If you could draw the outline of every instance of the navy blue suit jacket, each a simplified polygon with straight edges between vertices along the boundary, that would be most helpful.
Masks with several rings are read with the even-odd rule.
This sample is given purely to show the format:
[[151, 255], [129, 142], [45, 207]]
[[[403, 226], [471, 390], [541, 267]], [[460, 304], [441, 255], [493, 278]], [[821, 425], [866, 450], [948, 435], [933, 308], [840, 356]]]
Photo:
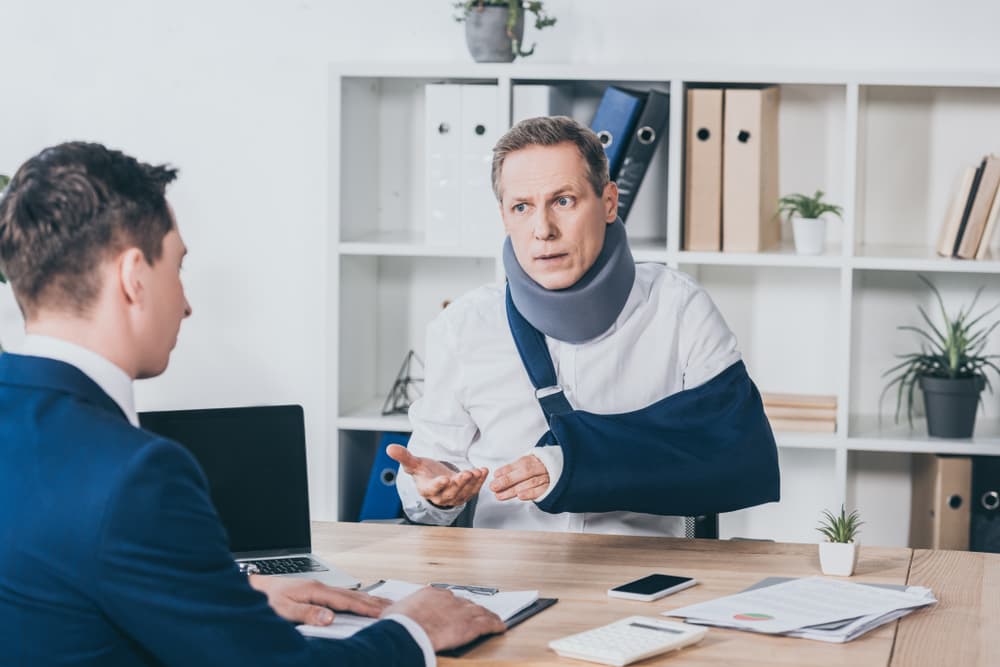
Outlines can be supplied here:
[[423, 665], [422, 650], [398, 622], [380, 622], [350, 638], [342, 641], [308, 641], [270, 609], [265, 596], [252, 589], [236, 567], [227, 548], [227, 538], [211, 502], [203, 474], [194, 459], [182, 446], [131, 426], [113, 400], [77, 368], [59, 361], [4, 353], [0, 357], [0, 665], [365, 665]]

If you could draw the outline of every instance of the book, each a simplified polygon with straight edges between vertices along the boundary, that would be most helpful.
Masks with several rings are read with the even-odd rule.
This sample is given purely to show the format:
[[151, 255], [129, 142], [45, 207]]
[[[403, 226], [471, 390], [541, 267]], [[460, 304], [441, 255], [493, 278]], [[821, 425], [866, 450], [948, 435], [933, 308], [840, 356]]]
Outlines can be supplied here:
[[836, 430], [836, 420], [772, 418], [768, 417], [773, 431], [792, 432], [803, 432], [834, 433]]
[[772, 406], [800, 407], [815, 408], [823, 408], [835, 410], [837, 405], [837, 396], [829, 395], [793, 394], [785, 393], [762, 393], [762, 400], [765, 407]]
[[987, 161], [985, 157], [976, 169], [969, 195], [956, 236], [953, 246], [948, 256], [956, 257], [969, 220]]
[[683, 250], [719, 252], [722, 246], [722, 188], [724, 91], [720, 89], [691, 88], [687, 90], [687, 104], [684, 177], [685, 189], [683, 204], [684, 209]]
[[807, 419], [819, 419], [836, 420], [836, 408], [818, 408], [799, 406], [778, 406], [765, 404], [765, 413], [770, 418]]
[[988, 220], [988, 216], [1000, 184], [1000, 157], [991, 154], [985, 158], [982, 174], [978, 189], [971, 207], [966, 226], [955, 253], [957, 257], [964, 259], [973, 259], [976, 255]]
[[984, 259], [989, 255], [992, 238], [996, 228], [998, 218], [1000, 218], [1000, 188], [998, 188], [987, 217], [986, 225], [974, 259], [980, 260]]
[[957, 191], [947, 213], [939, 235], [937, 246], [937, 253], [942, 256], [951, 256], [951, 252], [954, 247], [962, 217], [968, 200], [976, 171], [975, 167], [966, 167], [962, 173]]

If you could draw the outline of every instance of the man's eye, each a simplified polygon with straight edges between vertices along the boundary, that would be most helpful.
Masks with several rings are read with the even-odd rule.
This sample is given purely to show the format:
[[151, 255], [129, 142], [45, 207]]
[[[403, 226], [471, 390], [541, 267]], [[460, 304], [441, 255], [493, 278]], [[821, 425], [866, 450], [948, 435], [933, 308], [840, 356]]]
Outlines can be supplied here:
[[557, 201], [558, 206], [563, 207], [570, 206], [572, 203], [572, 198], [567, 196], [562, 196]]
[[513, 208], [513, 211], [518, 213], [522, 213], [526, 210], [527, 206], [525, 203], [518, 203], [520, 204], [516, 204]]

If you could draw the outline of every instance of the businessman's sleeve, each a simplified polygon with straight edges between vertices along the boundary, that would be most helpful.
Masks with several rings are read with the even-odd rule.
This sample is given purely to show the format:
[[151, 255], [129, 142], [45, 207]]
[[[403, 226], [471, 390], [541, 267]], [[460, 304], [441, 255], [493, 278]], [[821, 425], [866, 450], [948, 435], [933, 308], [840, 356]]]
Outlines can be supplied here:
[[182, 447], [165, 440], [153, 440], [139, 449], [121, 474], [103, 520], [95, 571], [98, 602], [111, 620], [157, 661], [165, 665], [228, 664], [281, 665], [357, 665], [424, 666], [424, 659], [420, 648], [402, 625], [391, 621], [380, 622], [348, 639], [336, 641], [308, 641], [271, 610], [264, 595], [253, 590], [235, 566], [228, 549], [226, 536], [211, 502], [202, 473], [193, 458]]

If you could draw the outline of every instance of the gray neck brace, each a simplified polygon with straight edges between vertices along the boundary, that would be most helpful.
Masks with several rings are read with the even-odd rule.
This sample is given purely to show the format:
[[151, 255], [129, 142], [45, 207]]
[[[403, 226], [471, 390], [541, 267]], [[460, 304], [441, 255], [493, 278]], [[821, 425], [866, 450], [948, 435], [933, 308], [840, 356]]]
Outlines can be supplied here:
[[547, 336], [567, 343], [576, 344], [596, 338], [612, 326], [622, 311], [633, 286], [635, 275], [635, 263], [628, 246], [624, 223], [618, 218], [614, 223], [607, 225], [603, 247], [592, 267], [572, 286], [558, 290], [548, 290], [537, 283], [526, 273], [517, 260], [509, 236], [504, 242], [503, 261], [514, 305], [530, 324]]

